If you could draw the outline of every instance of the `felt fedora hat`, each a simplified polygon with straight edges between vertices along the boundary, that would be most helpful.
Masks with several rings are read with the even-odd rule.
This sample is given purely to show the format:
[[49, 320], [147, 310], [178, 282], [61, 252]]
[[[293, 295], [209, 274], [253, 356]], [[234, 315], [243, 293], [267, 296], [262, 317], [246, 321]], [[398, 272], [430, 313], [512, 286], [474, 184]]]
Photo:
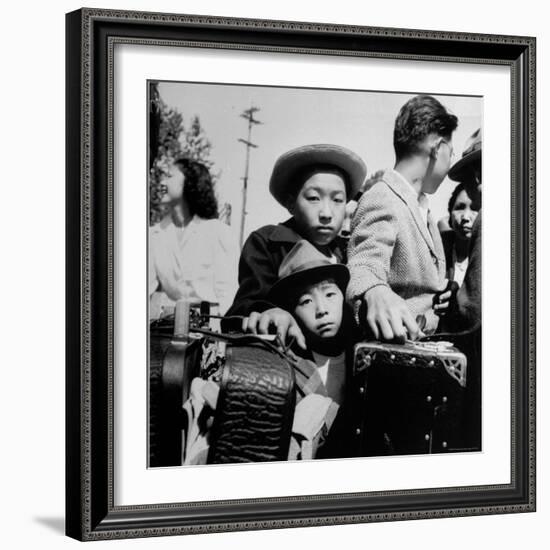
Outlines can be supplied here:
[[467, 171], [472, 163], [481, 161], [482, 143], [482, 134], [481, 129], [477, 129], [467, 140], [465, 146], [462, 156], [450, 169], [448, 173], [449, 178], [455, 181], [461, 181]]
[[294, 187], [301, 185], [304, 181], [299, 181], [298, 176], [308, 169], [314, 169], [317, 165], [321, 168], [328, 167], [334, 167], [343, 174], [345, 180], [348, 200], [353, 199], [366, 179], [367, 167], [361, 158], [352, 151], [344, 147], [328, 144], [313, 144], [296, 148], [285, 153], [276, 160], [270, 180], [269, 189], [275, 199], [284, 206], [289, 195]]
[[279, 278], [269, 292], [269, 297], [275, 304], [285, 306], [288, 302], [296, 297], [296, 293], [308, 285], [324, 279], [333, 279], [344, 294], [350, 278], [349, 270], [344, 264], [332, 263], [330, 259], [324, 255], [308, 241], [302, 239], [296, 243], [283, 260], [278, 272]]

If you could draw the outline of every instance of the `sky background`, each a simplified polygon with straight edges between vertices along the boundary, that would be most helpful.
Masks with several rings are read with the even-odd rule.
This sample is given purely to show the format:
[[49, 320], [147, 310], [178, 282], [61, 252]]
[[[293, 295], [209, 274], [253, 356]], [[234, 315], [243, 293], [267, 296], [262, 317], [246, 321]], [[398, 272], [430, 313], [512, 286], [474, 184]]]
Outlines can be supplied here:
[[[393, 167], [395, 159], [393, 148], [393, 128], [396, 115], [403, 104], [417, 93], [429, 93], [429, 89], [404, 92], [356, 91], [172, 82], [160, 82], [159, 94], [167, 104], [182, 113], [185, 127], [189, 126], [193, 116], [199, 115], [204, 131], [212, 144], [211, 159], [214, 163], [213, 172], [220, 173], [216, 190], [221, 204], [228, 201], [232, 206], [232, 229], [238, 238], [242, 208], [242, 192], [246, 147], [237, 140], [247, 138], [248, 122], [239, 116], [244, 110], [254, 106], [260, 109], [254, 116], [263, 123], [253, 127], [251, 141], [259, 147], [251, 150], [245, 231], [245, 238], [252, 231], [266, 224], [281, 222], [289, 216], [287, 211], [277, 203], [269, 193], [268, 186], [272, 169], [277, 158], [291, 148], [314, 143], [332, 143], [352, 149], [365, 161], [369, 175], [380, 169]], [[461, 154], [466, 140], [482, 123], [483, 100], [479, 97], [457, 96], [433, 95], [459, 118], [459, 125], [453, 139], [456, 160]], [[446, 178], [437, 192], [430, 199], [431, 210], [437, 221], [447, 214], [447, 203], [455, 183]]]

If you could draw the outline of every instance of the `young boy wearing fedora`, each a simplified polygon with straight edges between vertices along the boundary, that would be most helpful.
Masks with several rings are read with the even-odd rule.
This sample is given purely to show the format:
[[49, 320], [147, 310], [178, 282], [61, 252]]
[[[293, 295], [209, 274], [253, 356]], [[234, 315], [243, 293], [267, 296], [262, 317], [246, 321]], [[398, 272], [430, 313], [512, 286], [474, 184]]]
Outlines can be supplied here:
[[[296, 347], [285, 350], [285, 356], [294, 369], [296, 405], [294, 410], [288, 456], [288, 460], [301, 460], [318, 458], [338, 458], [348, 456], [346, 443], [347, 429], [352, 423], [346, 421], [345, 397], [346, 393], [346, 375], [350, 365], [351, 351], [356, 333], [351, 310], [344, 301], [345, 288], [349, 280], [349, 273], [345, 265], [332, 263], [330, 259], [307, 240], [301, 239], [296, 242], [281, 263], [276, 281], [266, 294], [266, 299], [294, 318], [301, 328], [307, 347], [307, 352]], [[212, 398], [213, 382], [195, 378], [192, 388], [191, 398], [184, 406], [189, 418], [193, 419], [192, 427], [188, 431], [191, 438], [186, 446], [186, 463], [205, 463], [208, 455], [209, 429], [198, 426], [207, 404], [211, 411], [216, 408], [216, 397]]]
[[438, 324], [437, 310], [447, 307], [450, 293], [443, 292], [445, 285], [445, 256], [439, 232], [429, 213], [427, 195], [435, 193], [450, 168], [452, 153], [452, 135], [457, 126], [457, 117], [449, 113], [441, 103], [431, 96], [415, 96], [402, 107], [395, 121], [394, 132], [395, 166], [370, 183], [361, 197], [352, 224], [348, 253], [348, 265], [351, 275], [347, 298], [353, 304], [359, 323], [368, 326], [376, 339], [404, 341], [407, 336], [413, 339], [421, 334], [421, 329], [428, 333], [434, 331]]
[[268, 293], [268, 299], [282, 309], [292, 314], [305, 338], [307, 352], [295, 348], [295, 353], [287, 350], [287, 355], [295, 370], [297, 406], [295, 410], [289, 458], [314, 458], [320, 455], [330, 457], [345, 455], [344, 433], [345, 424], [341, 410], [345, 400], [347, 372], [350, 366], [351, 351], [357, 337], [357, 330], [351, 310], [344, 300], [345, 292], [350, 277], [346, 265], [334, 263], [307, 240], [299, 240], [283, 260], [279, 269], [279, 278]]
[[[268, 187], [273, 197], [291, 213], [291, 218], [277, 225], [267, 225], [251, 233], [244, 245], [239, 262], [239, 287], [233, 303], [225, 316], [242, 316], [246, 318], [240, 329], [258, 333], [276, 332], [283, 342], [289, 337], [293, 337], [301, 347], [305, 348], [305, 339], [299, 326], [291, 315], [271, 301], [268, 294], [278, 279], [279, 268], [284, 258], [300, 240], [305, 239], [330, 261], [336, 263], [345, 261], [346, 243], [339, 235], [345, 215], [346, 202], [357, 193], [366, 178], [366, 165], [354, 152], [336, 145], [316, 144], [300, 147], [287, 152], [276, 161]], [[224, 329], [228, 329], [228, 323], [224, 323]]]

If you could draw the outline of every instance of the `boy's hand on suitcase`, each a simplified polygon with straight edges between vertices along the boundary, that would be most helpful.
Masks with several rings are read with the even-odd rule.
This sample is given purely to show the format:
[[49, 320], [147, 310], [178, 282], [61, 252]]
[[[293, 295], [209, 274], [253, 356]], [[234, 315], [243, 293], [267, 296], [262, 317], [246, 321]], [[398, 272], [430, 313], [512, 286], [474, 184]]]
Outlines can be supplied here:
[[407, 338], [414, 340], [423, 335], [417, 323], [413, 317], [405, 301], [388, 287], [383, 285], [372, 288], [366, 292], [365, 297], [367, 309], [366, 320], [376, 339], [404, 343]]
[[251, 332], [255, 334], [277, 334], [281, 342], [285, 342], [293, 338], [300, 347], [305, 350], [306, 348], [305, 338], [301, 330], [293, 316], [288, 312], [280, 308], [272, 308], [261, 313], [253, 312], [243, 320], [242, 327], [243, 332]]

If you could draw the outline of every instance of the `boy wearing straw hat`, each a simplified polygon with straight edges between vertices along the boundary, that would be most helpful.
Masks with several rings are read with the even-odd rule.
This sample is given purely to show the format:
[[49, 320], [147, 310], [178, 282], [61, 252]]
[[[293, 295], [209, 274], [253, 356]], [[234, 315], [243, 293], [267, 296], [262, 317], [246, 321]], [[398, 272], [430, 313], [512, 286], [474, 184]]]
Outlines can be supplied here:
[[345, 241], [338, 236], [344, 220], [346, 203], [357, 193], [366, 178], [366, 165], [355, 153], [343, 147], [327, 144], [315, 144], [300, 147], [287, 152], [276, 161], [268, 187], [273, 197], [291, 213], [291, 219], [277, 225], [267, 225], [251, 233], [244, 245], [239, 264], [239, 287], [233, 303], [225, 316], [245, 316], [247, 323], [238, 328], [256, 333], [276, 332], [284, 343], [288, 336], [295, 338], [300, 347], [305, 348], [305, 339], [299, 326], [290, 314], [272, 302], [268, 295], [278, 278], [279, 268], [284, 258], [300, 240], [306, 240], [331, 262], [336, 263], [345, 261]]

